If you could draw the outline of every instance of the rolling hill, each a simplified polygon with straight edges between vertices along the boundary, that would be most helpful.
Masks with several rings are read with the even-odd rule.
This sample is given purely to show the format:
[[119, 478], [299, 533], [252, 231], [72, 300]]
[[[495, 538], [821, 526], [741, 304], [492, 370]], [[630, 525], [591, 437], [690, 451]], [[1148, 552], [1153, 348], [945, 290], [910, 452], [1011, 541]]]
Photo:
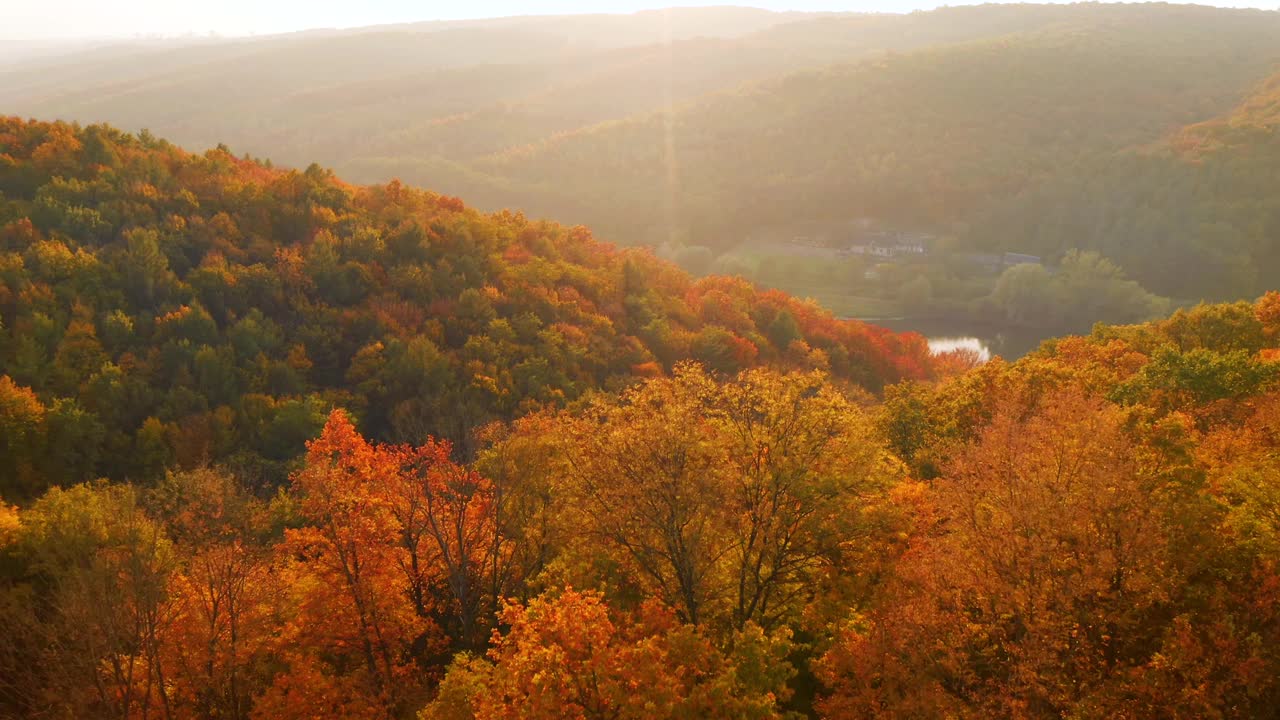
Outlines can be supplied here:
[[[1054, 4], [953, 7], [905, 15], [781, 14], [737, 8], [403, 25], [246, 39], [102, 48], [12, 66], [0, 76], [0, 104], [7, 112], [149, 130], [189, 147], [228, 145], [232, 150], [298, 169], [316, 160], [355, 182], [405, 181], [461, 196], [483, 210], [509, 209], [584, 225], [620, 244], [705, 248], [715, 257], [759, 238], [788, 241], [812, 226], [847, 227], [852, 220], [934, 234], [954, 253], [1031, 253], [1054, 265], [1074, 250], [1097, 250], [1148, 289], [1179, 301], [1248, 297], [1262, 290], [1279, 244], [1265, 197], [1243, 203], [1221, 200], [1215, 166], [1248, 163], [1249, 152], [1206, 154], [1229, 133], [1234, 143], [1265, 143], [1267, 133], [1238, 118], [1275, 106], [1247, 99], [1280, 64], [1280, 13], [1165, 4]], [[841, 293], [893, 303], [907, 283], [927, 277], [943, 307], [970, 313], [994, 280], [971, 277], [944, 256], [930, 269], [906, 269], [884, 287], [841, 281]], [[1269, 178], [1263, 164], [1239, 172], [1246, 196]], [[795, 281], [782, 285], [806, 295], [826, 292]]]
[[[610, 236], [653, 241], [678, 231], [702, 245], [731, 246], [754, 229], [806, 219], [845, 220], [866, 216], [935, 227], [966, 221], [994, 200], [1045, 181], [1092, 157], [1111, 155], [1227, 110], [1280, 59], [1280, 16], [1253, 12], [1233, 14], [1211, 9], [1105, 5], [1059, 10], [1062, 22], [1042, 30], [888, 56], [767, 81], [736, 92], [712, 95], [678, 111], [599, 125], [485, 158], [472, 165], [495, 182], [491, 194], [470, 186], [467, 194], [494, 205], [516, 204], [540, 214], [586, 221]], [[958, 8], [950, 13], [1017, 12], [1003, 9]]]
[[147, 478], [174, 464], [190, 468], [212, 461], [232, 463], [260, 484], [278, 483], [333, 405], [357, 412], [365, 431], [385, 440], [416, 440], [428, 433], [453, 440], [464, 453], [474, 446], [473, 431], [488, 422], [565, 404], [602, 388], [617, 389], [693, 358], [726, 374], [757, 365], [826, 369], [846, 383], [875, 390], [892, 381], [931, 376], [934, 366], [922, 337], [836, 319], [815, 305], [729, 278], [694, 279], [644, 250], [621, 250], [593, 239], [588, 230], [529, 220], [519, 213], [481, 214], [455, 198], [393, 184], [350, 186], [316, 165], [303, 172], [274, 169], [215, 150], [195, 156], [148, 135], [130, 136], [106, 126], [78, 127], [5, 118], [0, 123], [0, 413], [23, 442], [4, 448], [0, 485], [5, 497], [22, 497], [59, 478]]
[[[13, 114], [87, 122], [107, 122], [134, 131], [145, 128], [187, 146], [231, 145], [237, 151], [300, 167], [317, 160], [358, 181], [384, 181], [394, 176], [457, 193], [483, 189], [482, 206], [574, 209], [562, 199], [544, 201], [545, 189], [530, 186], [528, 175], [550, 175], [536, 165], [545, 153], [522, 148], [571, 144], [562, 137], [595, 136], [597, 124], [618, 123], [621, 133], [657, 114], [678, 111], [681, 125], [697, 126], [704, 107], [726, 105], [724, 112], [755, 112], [755, 123], [804, 122], [768, 114], [797, 102], [796, 115], [806, 110], [804, 99], [787, 96], [806, 80], [780, 80], [794, 73], [882, 56], [1031, 33], [1059, 43], [1103, 29], [1128, 40], [1140, 28], [1149, 27], [1150, 45], [1166, 43], [1175, 57], [1216, 52], [1201, 39], [1210, 31], [1228, 39], [1217, 52], [1236, 55], [1235, 65], [1263, 52], [1269, 25], [1250, 14], [1201, 9], [1034, 6], [983, 6], [904, 15], [800, 15], [727, 8], [661, 11], [625, 16], [518, 18], [467, 23], [430, 23], [201, 43], [177, 47], [109, 47], [13, 67], [0, 76], [0, 105]], [[774, 100], [740, 107], [712, 96], [763, 82], [747, 94], [778, 93]], [[823, 92], [838, 98], [845, 89], [849, 68], [837, 69]], [[1223, 93], [1240, 89], [1232, 66], [1222, 68]], [[520, 154], [530, 168], [501, 161], [508, 154]], [[882, 111], [905, 114], [915, 109], [906, 103]], [[776, 132], [810, 134], [804, 124]], [[729, 133], [752, 130], [749, 126], [714, 128]], [[860, 112], [874, 126], [885, 118]], [[560, 194], [575, 196], [581, 188], [569, 187]], [[790, 172], [779, 166], [765, 175]], [[605, 155], [601, 163], [624, 160]]]
[[1276, 112], [1280, 75], [1272, 75], [1257, 84], [1238, 104], [1207, 120], [1176, 129], [1147, 145], [1083, 163], [1073, 171], [1059, 174], [1042, 186], [1023, 190], [998, 204], [972, 227], [972, 241], [996, 247], [999, 238], [1018, 237], [1030, 251], [1051, 255], [1072, 248], [1098, 249], [1124, 266], [1130, 275], [1152, 290], [1180, 298], [1234, 299], [1270, 289], [1280, 268], [1280, 206], [1272, 190], [1280, 180], [1280, 143]]

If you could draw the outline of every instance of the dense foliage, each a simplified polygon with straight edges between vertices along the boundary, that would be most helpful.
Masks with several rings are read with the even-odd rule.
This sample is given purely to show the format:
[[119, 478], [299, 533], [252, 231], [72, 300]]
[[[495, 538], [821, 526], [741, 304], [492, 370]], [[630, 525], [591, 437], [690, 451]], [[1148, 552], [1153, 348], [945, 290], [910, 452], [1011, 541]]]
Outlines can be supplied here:
[[854, 617], [822, 661], [819, 674], [834, 691], [818, 704], [831, 717], [907, 716], [912, 717], [1263, 717], [1275, 709], [1278, 622], [1274, 547], [1276, 470], [1269, 468], [1279, 367], [1275, 365], [1276, 293], [1255, 305], [1202, 306], [1152, 325], [1096, 329], [1091, 337], [1054, 340], [1017, 364], [994, 363], [939, 386], [903, 385], [892, 390], [882, 412], [891, 444], [921, 477], [932, 477], [932, 512], [918, 544], [898, 565], [875, 607]]
[[[528, 718], [637, 719], [1272, 717], [1280, 701], [1280, 296], [1183, 309], [1145, 324], [1096, 325], [1088, 335], [1051, 340], [1017, 362], [930, 355], [923, 339], [853, 322], [740, 278], [694, 278], [651, 253], [599, 244], [586, 229], [467, 209], [459, 199], [401, 185], [350, 186], [318, 166], [290, 172], [218, 148], [194, 156], [146, 133], [0, 117], [0, 717], [465, 720]], [[774, 81], [663, 115], [580, 131], [478, 160], [493, 176], [466, 175], [483, 191], [536, 188], [540, 200], [605, 214], [635, 232], [731, 234], [797, 213], [922, 218], [950, 229], [929, 258], [872, 268], [905, 306], [928, 307], [949, 283], [1012, 325], [1038, 318], [1081, 329], [1098, 316], [1136, 323], [1170, 309], [1143, 285], [1171, 294], [1234, 296], [1265, 285], [1276, 265], [1274, 184], [1275, 79], [1229, 110], [1280, 53], [1273, 16], [1205, 8], [1088, 7], [956, 9], [901, 18], [820, 18], [792, 24], [738, 10], [734, 47], [792, 47], [828, 36], [805, 56], [846, 57], [850, 38], [898, 37], [885, 48], [972, 41]], [[1052, 257], [987, 272], [990, 285], [952, 276], [943, 259], [1008, 248]], [[618, 61], [582, 84], [645, 73], [653, 56], [606, 35], [614, 20], [580, 21]], [[450, 54], [547, 50], [516, 24], [507, 46], [474, 28], [448, 32]], [[721, 57], [688, 15], [680, 62]], [[526, 81], [593, 55], [581, 48], [532, 59]], [[243, 66], [256, 56], [214, 45], [186, 57]], [[672, 244], [683, 265], [716, 268], [714, 252]], [[685, 89], [691, 95], [725, 68], [710, 61]], [[582, 107], [547, 121], [545, 130], [601, 110]], [[390, 33], [383, 51], [392, 58], [415, 43]], [[646, 85], [635, 107], [675, 97]]]
[[1003, 237], [1023, 237], [1026, 251], [1055, 255], [1072, 248], [1096, 249], [1123, 266], [1132, 278], [1154, 291], [1174, 297], [1237, 299], [1269, 290], [1280, 267], [1280, 206], [1271, 191], [1279, 177], [1276, 102], [1280, 75], [1265, 80], [1234, 109], [1210, 121], [1183, 128], [1155, 147], [1096, 161], [1000, 204], [975, 225], [974, 236], [984, 242]]
[[[1276, 417], [1280, 382], [1280, 297], [1179, 311], [1165, 320], [1053, 341], [1019, 362], [975, 366], [963, 355], [928, 359], [922, 340], [833, 319], [814, 306], [731, 279], [694, 280], [644, 251], [615, 251], [576, 229], [467, 210], [455, 199], [393, 185], [353, 188], [319, 170], [280, 172], [216, 149], [200, 156], [107, 128], [4, 121], [0, 213], [0, 480], [0, 553], [0, 714], [24, 717], [426, 718], [935, 717], [1259, 716], [1280, 702]], [[1141, 295], [1097, 255], [1078, 254], [1053, 276], [1007, 279], [998, 291], [1124, 305]]]
[[[1161, 6], [1115, 6], [1102, 4], [1061, 9], [1056, 29], [1012, 34], [992, 40], [942, 46], [800, 73], [704, 98], [669, 117], [659, 114], [584, 129], [486, 159], [478, 167], [505, 180], [532, 185], [548, 199], [520, 204], [557, 217], [582, 217], [595, 228], [632, 237], [640, 228], [685, 232], [698, 244], [728, 247], [760, 227], [787, 226], [798, 219], [844, 221], [866, 216], [919, 226], [945, 226], [966, 220], [998, 199], [1068, 171], [1083, 160], [1156, 140], [1165, 132], [1227, 110], [1280, 59], [1280, 23], [1271, 15]], [[967, 8], [938, 14], [936, 22], [979, 9]], [[984, 8], [985, 13], [1018, 12], [1013, 8]], [[652, 216], [667, 203], [673, 216]]]
[[152, 485], [98, 482], [51, 489], [21, 509], [0, 506], [0, 713], [25, 717], [371, 717], [464, 720], [495, 718], [890, 717], [1264, 717], [1280, 702], [1279, 467], [1280, 293], [1256, 303], [1197, 307], [1160, 322], [1053, 341], [1015, 364], [995, 361], [937, 382], [897, 383], [878, 404], [847, 396], [823, 374], [755, 369], [724, 377], [690, 364], [616, 394], [599, 394], [569, 409], [541, 411], [488, 429], [474, 463], [458, 463], [446, 441], [386, 445], [367, 440], [341, 409], [331, 413], [287, 487], [268, 500], [252, 496], [229, 468], [174, 469]]
[[[1274, 83], [1245, 99], [1280, 63], [1280, 19], [1272, 12], [1161, 4], [1082, 3], [1067, 5], [996, 4], [899, 15], [804, 15], [721, 8], [616, 16], [517, 19], [460, 25], [430, 24], [172, 47], [117, 47], [21, 65], [0, 76], [0, 102], [13, 112], [152, 130], [193, 147], [224, 143], [298, 168], [319, 159], [352, 180], [382, 182], [394, 176], [459, 195], [481, 208], [517, 207], [531, 214], [587, 224], [612, 241], [670, 245], [698, 275], [713, 267], [829, 302], [836, 292], [897, 303], [887, 315], [970, 314], [1007, 322], [999, 312], [974, 305], [993, 290], [993, 279], [973, 276], [963, 258], [938, 251], [1009, 251], [1039, 255], [1052, 267], [1073, 250], [1096, 251], [1154, 294], [1184, 301], [1254, 298], [1277, 268], [1275, 207], [1264, 191], [1275, 179], [1269, 119], [1274, 117]], [[869, 282], [852, 270], [818, 284], [782, 269], [791, 256], [763, 261], [758, 271], [708, 260], [761, 236], [786, 241], [822, 224], [846, 245], [849, 222], [869, 218], [890, 227], [927, 230], [941, 238], [930, 262]], [[1128, 322], [1133, 312], [1088, 315], [1081, 324], [1027, 313], [1019, 323], [1082, 332], [1091, 321]], [[881, 316], [854, 303], [850, 316]], [[897, 288], [914, 280], [918, 287], [904, 299]]]
[[469, 455], [474, 427], [575, 399], [590, 389], [621, 387], [692, 357], [723, 373], [763, 364], [822, 369], [867, 388], [932, 373], [923, 339], [833, 318], [818, 307], [732, 279], [694, 279], [643, 251], [619, 251], [593, 240], [586, 230], [530, 221], [515, 213], [487, 216], [464, 208], [459, 200], [401, 186], [351, 187], [315, 166], [302, 173], [272, 170], [219, 149], [196, 157], [145, 135], [133, 138], [103, 126], [80, 127], [6, 120], [0, 124], [0, 443], [0, 493], [25, 498], [49, 486], [101, 477], [153, 480], [168, 466], [193, 468], [209, 461], [229, 462], [256, 485], [278, 483], [334, 405], [350, 409], [373, 439], [406, 441], [433, 435], [450, 439]]

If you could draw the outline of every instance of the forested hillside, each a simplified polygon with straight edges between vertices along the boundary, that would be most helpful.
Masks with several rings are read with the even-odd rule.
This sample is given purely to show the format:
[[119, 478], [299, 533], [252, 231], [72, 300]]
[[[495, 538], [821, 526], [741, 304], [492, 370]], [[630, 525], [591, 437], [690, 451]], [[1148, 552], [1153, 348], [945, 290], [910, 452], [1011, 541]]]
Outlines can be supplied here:
[[429, 434], [452, 440], [469, 453], [475, 427], [576, 399], [594, 388], [618, 388], [692, 358], [725, 373], [760, 365], [822, 369], [867, 389], [932, 372], [923, 338], [836, 319], [817, 306], [724, 277], [695, 280], [643, 250], [621, 251], [592, 239], [588, 230], [530, 221], [518, 214], [482, 215], [452, 198], [399, 185], [350, 187], [315, 165], [303, 172], [273, 170], [218, 149], [194, 156], [153, 137], [126, 135], [105, 126], [78, 127], [4, 119], [0, 127], [0, 403], [6, 410], [0, 493], [15, 499], [57, 484], [99, 477], [154, 479], [169, 465], [193, 468], [210, 461], [231, 462], [257, 486], [277, 484], [335, 405], [350, 410], [373, 439], [402, 442]]
[[[176, 41], [34, 60], [0, 78], [0, 109], [148, 125], [214, 148], [194, 154], [146, 130], [0, 116], [0, 718], [151, 720], [647, 720], [1273, 718], [1280, 707], [1280, 291], [1280, 13], [1181, 6], [1088, 4], [951, 8], [902, 16], [782, 15], [740, 8], [415, 25], [237, 40]], [[909, 314], [953, 312], [1078, 330], [1011, 362], [962, 350], [933, 355], [924, 337], [850, 320], [773, 288], [800, 277]], [[600, 241], [594, 235], [657, 244], [694, 274], [649, 249]], [[311, 158], [359, 169], [361, 185]]]
[[[621, 255], [558, 228], [478, 215], [441, 196], [394, 186], [357, 189], [311, 174], [273, 172], [215, 151], [200, 157], [104, 130], [8, 122], [5, 147], [32, 149], [25, 163], [6, 152], [5, 193], [40, 178], [46, 163], [106, 202], [53, 208], [46, 190], [18, 202], [40, 221], [6, 223], [5, 361], [67, 322], [40, 395], [0, 376], [0, 444], [6, 477], [40, 483], [6, 487], [0, 519], [0, 715], [20, 717], [309, 718], [716, 718], [1265, 717], [1280, 703], [1279, 428], [1280, 296], [1182, 311], [1166, 320], [1055, 340], [1016, 363], [995, 362], [886, 386], [877, 400], [831, 373], [681, 362], [626, 372], [577, 403], [523, 405], [476, 435], [472, 453], [430, 435], [433, 414], [403, 425], [399, 400], [453, 403], [438, 374], [477, 348], [520, 336], [503, 300], [519, 284], [535, 316], [554, 287], [558, 313], [585, 312], [593, 296], [578, 280], [627, 274], [626, 263], [675, 283], [722, 318], [735, 314], [722, 283], [696, 284], [643, 255]], [[145, 420], [132, 446], [104, 450], [102, 467], [151, 461], [127, 482], [94, 481], [88, 427], [115, 434], [122, 417], [94, 414], [151, 400], [162, 413], [218, 401], [216, 392], [247, 393], [195, 421]], [[488, 325], [476, 328], [466, 299], [387, 303], [393, 278], [412, 268], [435, 282], [487, 267]], [[226, 441], [309, 443], [278, 489], [233, 455], [183, 456], [183, 448]], [[383, 266], [338, 241], [357, 225], [388, 217], [435, 235], [405, 244], [386, 231], [386, 253], [425, 253], [421, 260]], [[160, 198], [184, 203], [185, 234], [108, 227], [120, 210], [144, 217]], [[303, 234], [257, 268], [228, 260], [265, 231]], [[502, 245], [502, 264], [462, 251], [449, 274], [432, 249], [461, 242], [466, 232]], [[199, 236], [216, 223], [220, 257], [183, 269], [175, 238]], [[768, 294], [736, 308], [740, 320], [777, 301], [794, 314], [766, 330], [780, 336], [809, 327], [785, 298]], [[316, 336], [355, 350], [338, 386], [320, 381], [336, 351]], [[565, 348], [572, 317], [539, 333], [558, 368]], [[443, 326], [411, 338], [406, 319], [417, 306]], [[276, 287], [261, 311], [238, 312], [235, 297]], [[626, 315], [599, 315], [585, 342], [619, 341], [597, 333]], [[482, 359], [466, 360], [472, 383], [493, 389]], [[869, 333], [828, 319], [813, 334]], [[111, 194], [106, 178], [128, 178], [129, 193]], [[249, 371], [235, 361], [245, 347], [258, 350]], [[58, 451], [39, 458], [47, 430]], [[362, 277], [379, 280], [354, 301]], [[350, 338], [357, 326], [380, 339]]]
[[0, 103], [12, 114], [111, 124], [134, 131], [145, 128], [190, 148], [222, 143], [301, 168], [316, 160], [355, 180], [383, 182], [393, 176], [438, 188], [466, 179], [460, 168], [480, 157], [602, 122], [663, 111], [708, 93], [735, 88], [740, 84], [891, 50], [899, 51], [1050, 26], [1063, 20], [1062, 12], [1044, 8], [975, 12], [885, 15], [773, 13], [743, 8], [693, 8], [620, 15], [512, 18], [464, 23], [426, 23], [246, 39], [108, 47], [15, 65], [0, 73]]
[[1002, 237], [1024, 237], [1027, 251], [1054, 254], [1073, 248], [1097, 249], [1124, 266], [1134, 278], [1153, 291], [1178, 297], [1239, 298], [1271, 288], [1280, 269], [1280, 206], [1272, 190], [1280, 180], [1280, 166], [1277, 161], [1277, 90], [1280, 74], [1260, 82], [1237, 106], [1213, 118], [1178, 130], [1154, 143], [1062, 173], [1043, 186], [1015, 196], [974, 226], [978, 243]]
[[[336, 167], [350, 177], [348, 162], [410, 151], [417, 156], [469, 157], [478, 143], [489, 152], [616, 116], [657, 109], [669, 101], [733, 85], [769, 72], [767, 65], [794, 66], [784, 57], [738, 55], [735, 38], [809, 16], [797, 13], [774, 13], [743, 8], [694, 8], [629, 15], [508, 18], [476, 22], [427, 23], [192, 43], [114, 46], [4, 68], [0, 75], [0, 101], [9, 113], [86, 122], [108, 122], [135, 132], [145, 128], [190, 148], [224, 143], [301, 168], [316, 160]], [[463, 145], [452, 147], [448, 126], [462, 114], [477, 114]], [[442, 131], [444, 142], [431, 141]]]
[[[609, 241], [664, 247], [690, 271], [723, 270], [814, 297], [870, 297], [841, 311], [940, 314], [1078, 331], [1095, 320], [1124, 321], [1135, 312], [1081, 314], [1070, 321], [1018, 311], [993, 311], [995, 278], [974, 275], [960, 254], [1011, 251], [1058, 266], [1074, 250], [1096, 252], [1145, 289], [1178, 303], [1257, 296], [1278, 264], [1270, 200], [1250, 195], [1270, 183], [1266, 132], [1250, 134], [1240, 116], [1266, 114], [1267, 103], [1248, 99], [1280, 64], [1280, 14], [1160, 3], [961, 6], [905, 15], [789, 14], [729, 8], [392, 26], [244, 39], [103, 48], [11, 66], [0, 75], [0, 102], [9, 112], [150, 130], [190, 147], [223, 144], [299, 169], [319, 160], [355, 182], [384, 182], [396, 178], [462, 197], [481, 209], [517, 208], [529, 215], [588, 225]], [[877, 269], [881, 282], [866, 282], [860, 263], [816, 283], [784, 258], [761, 258], [750, 243], [806, 236], [819, 226], [847, 245], [851, 223], [927, 232], [940, 240], [928, 267]], [[1232, 128], [1234, 146], [1261, 144], [1256, 150], [1222, 153], [1214, 127]]]
[[[1098, 5], [1059, 9], [1061, 22], [1044, 30], [890, 56], [788, 77], [709, 97], [669, 117], [657, 115], [587, 129], [485, 159], [476, 165], [492, 176], [517, 185], [494, 197], [497, 202], [512, 202], [527, 190], [530, 200], [521, 206], [557, 217], [580, 217], [610, 235], [634, 236], [639, 228], [657, 229], [648, 239], [662, 241], [675, 230], [701, 245], [729, 247], [759, 227], [786, 226], [797, 219], [839, 221], [871, 216], [911, 227], [945, 228], [964, 222], [1009, 195], [1076, 171], [1085, 162], [1156, 141], [1179, 127], [1224, 113], [1280, 61], [1280, 17], [1253, 11], [1233, 13], [1208, 8]], [[951, 13], [1011, 12], [1015, 9], [959, 8], [937, 14], [940, 23]]]

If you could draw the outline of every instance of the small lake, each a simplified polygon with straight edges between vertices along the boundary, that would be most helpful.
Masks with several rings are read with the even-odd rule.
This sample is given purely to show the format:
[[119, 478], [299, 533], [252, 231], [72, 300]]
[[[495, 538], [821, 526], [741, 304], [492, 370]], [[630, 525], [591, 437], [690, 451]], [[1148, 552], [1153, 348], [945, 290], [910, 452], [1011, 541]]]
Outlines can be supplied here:
[[1021, 328], [1012, 328], [960, 320], [932, 319], [893, 318], [889, 319], [868, 319], [863, 321], [901, 332], [918, 332], [928, 339], [931, 350], [941, 352], [962, 348], [975, 350], [985, 361], [997, 355], [1007, 360], [1014, 360], [1036, 349], [1042, 341], [1061, 334], [1053, 331]]

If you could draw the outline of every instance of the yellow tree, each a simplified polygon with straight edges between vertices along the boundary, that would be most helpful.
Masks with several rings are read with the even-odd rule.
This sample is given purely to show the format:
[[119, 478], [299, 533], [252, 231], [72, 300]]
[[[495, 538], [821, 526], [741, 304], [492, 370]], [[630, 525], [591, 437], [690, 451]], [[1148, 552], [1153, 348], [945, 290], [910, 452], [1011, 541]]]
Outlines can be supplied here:
[[535, 599], [526, 606], [508, 604], [501, 617], [510, 632], [496, 637], [486, 659], [462, 654], [448, 672], [437, 699], [420, 714], [421, 720], [659, 720], [681, 718], [753, 718], [761, 720], [783, 717], [778, 705], [788, 697], [785, 655], [790, 647], [785, 638], [769, 639], [757, 630], [738, 636], [733, 656], [720, 652], [692, 626], [678, 623], [670, 612], [650, 604], [631, 617], [611, 611], [599, 594], [566, 590], [562, 594]]
[[1173, 420], [1151, 430], [1160, 440], [1146, 443], [1135, 437], [1127, 411], [1071, 388], [1043, 395], [1034, 404], [1005, 399], [975, 443], [957, 453], [937, 485], [937, 500], [946, 531], [907, 557], [891, 590], [875, 613], [854, 621], [824, 660], [822, 676], [833, 691], [822, 707], [827, 717], [920, 716], [1058, 716], [1082, 711], [1114, 691], [1134, 669], [1146, 664], [1162, 630], [1162, 614], [1180, 578], [1168, 523], [1182, 476], [1186, 429]]
[[565, 505], [573, 513], [564, 517], [567, 533], [585, 564], [598, 563], [601, 550], [619, 569], [618, 579], [639, 595], [656, 597], [677, 610], [684, 621], [697, 625], [710, 612], [720, 612], [728, 585], [723, 569], [733, 549], [734, 540], [723, 523], [725, 447], [716, 441], [715, 420], [707, 415], [708, 402], [717, 389], [714, 382], [700, 371], [686, 367], [675, 378], [654, 380], [615, 399], [600, 398], [579, 415], [564, 415], [556, 428], [567, 462]]
[[24, 584], [6, 589], [0, 622], [4, 624], [3, 676], [14, 680], [3, 689], [9, 703], [25, 716], [132, 718], [174, 716], [171, 685], [162, 660], [176, 608], [169, 589], [176, 562], [174, 550], [162, 527], [147, 516], [130, 486], [81, 485], [49, 491], [22, 514], [12, 546], [24, 568]]
[[[732, 631], [754, 624], [769, 628], [794, 619], [846, 556], [839, 542], [849, 537], [865, 499], [882, 493], [901, 468], [884, 450], [867, 416], [818, 374], [780, 374], [760, 369], [720, 383], [694, 365], [681, 365], [672, 377], [652, 380], [614, 398], [598, 397], [579, 412], [563, 413], [548, 422], [525, 423], [503, 442], [496, 456], [506, 457], [506, 468], [520, 465], [510, 458], [527, 453], [551, 475], [561, 552], [547, 572], [572, 583], [611, 586], [619, 597], [654, 597], [675, 608], [682, 620]], [[546, 463], [545, 443], [554, 443], [554, 457]]]
[[716, 441], [724, 446], [725, 456], [721, 510], [732, 542], [729, 557], [733, 627], [739, 630], [751, 621], [768, 629], [786, 620], [795, 620], [793, 613], [811, 600], [816, 583], [833, 569], [841, 555], [840, 544], [856, 536], [859, 512], [869, 498], [884, 491], [900, 470], [884, 450], [869, 418], [818, 373], [787, 375], [752, 369], [719, 387], [709, 414], [718, 422]]

